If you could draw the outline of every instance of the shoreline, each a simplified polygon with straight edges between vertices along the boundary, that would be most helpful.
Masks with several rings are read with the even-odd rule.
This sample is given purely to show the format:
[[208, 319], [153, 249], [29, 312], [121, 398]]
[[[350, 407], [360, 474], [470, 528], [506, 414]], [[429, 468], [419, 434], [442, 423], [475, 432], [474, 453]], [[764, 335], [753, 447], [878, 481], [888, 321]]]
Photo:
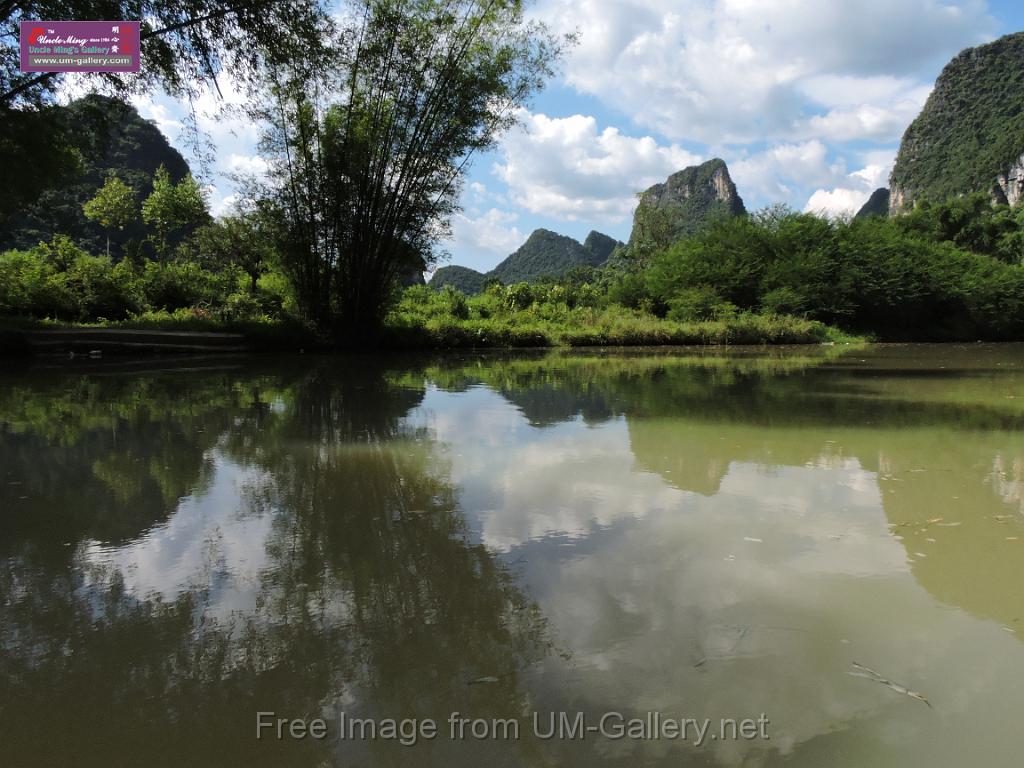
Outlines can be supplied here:
[[0, 359], [28, 357], [153, 356], [192, 354], [220, 356], [258, 354], [325, 354], [507, 350], [548, 350], [636, 348], [829, 346], [870, 341], [863, 337], [849, 336], [816, 323], [810, 331], [794, 332], [788, 328], [766, 330], [758, 326], [758, 318], [753, 323], [745, 319], [738, 322], [713, 321], [641, 332], [615, 332], [575, 329], [561, 334], [510, 327], [485, 330], [461, 324], [442, 328], [385, 326], [378, 344], [371, 348], [353, 348], [334, 344], [305, 327], [283, 323], [250, 328], [226, 326], [219, 330], [207, 329], [120, 325], [58, 324], [19, 319], [0, 327]]

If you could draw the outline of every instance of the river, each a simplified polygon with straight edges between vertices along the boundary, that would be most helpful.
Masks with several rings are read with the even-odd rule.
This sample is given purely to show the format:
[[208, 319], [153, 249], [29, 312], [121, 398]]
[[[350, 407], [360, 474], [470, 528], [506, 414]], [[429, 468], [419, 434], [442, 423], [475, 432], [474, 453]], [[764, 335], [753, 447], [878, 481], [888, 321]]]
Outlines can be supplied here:
[[880, 345], [861, 347], [462, 354], [418, 357], [149, 359], [10, 364], [0, 373], [0, 764], [7, 766], [663, 766], [1017, 766], [1024, 687], [1024, 345]]

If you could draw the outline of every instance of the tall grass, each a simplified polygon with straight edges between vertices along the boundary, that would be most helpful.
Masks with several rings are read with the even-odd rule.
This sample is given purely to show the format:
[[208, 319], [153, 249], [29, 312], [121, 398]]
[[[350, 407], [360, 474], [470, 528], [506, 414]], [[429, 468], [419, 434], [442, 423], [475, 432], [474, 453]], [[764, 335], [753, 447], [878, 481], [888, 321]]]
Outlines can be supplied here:
[[498, 290], [468, 299], [450, 287], [438, 293], [421, 287], [406, 291], [399, 303], [386, 320], [383, 341], [386, 346], [445, 348], [630, 346], [754, 344], [815, 344], [856, 339], [820, 322], [785, 315], [744, 313], [713, 320], [684, 322], [659, 318], [647, 312], [614, 304], [603, 306], [572, 306], [559, 298], [552, 300], [539, 294], [525, 301], [521, 290]]

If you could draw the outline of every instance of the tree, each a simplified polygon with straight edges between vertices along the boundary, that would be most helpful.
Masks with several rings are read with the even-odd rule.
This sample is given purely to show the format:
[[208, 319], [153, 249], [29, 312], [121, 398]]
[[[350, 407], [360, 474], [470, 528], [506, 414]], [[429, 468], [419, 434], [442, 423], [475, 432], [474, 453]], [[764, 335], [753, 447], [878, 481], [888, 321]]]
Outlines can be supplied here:
[[142, 204], [142, 213], [144, 221], [155, 229], [154, 245], [161, 260], [166, 259], [168, 248], [168, 238], [175, 231], [200, 224], [208, 215], [205, 196], [198, 184], [190, 174], [175, 186], [166, 168], [161, 165], [154, 174], [152, 194]]
[[211, 267], [238, 267], [248, 276], [250, 294], [256, 294], [259, 279], [266, 271], [272, 256], [272, 249], [257, 215], [250, 212], [239, 211], [221, 218], [195, 232], [199, 252], [203, 260]]
[[98, 190], [97, 194], [83, 205], [83, 210], [87, 218], [97, 222], [107, 231], [106, 248], [106, 255], [110, 257], [110, 231], [114, 229], [122, 229], [133, 220], [136, 214], [136, 204], [134, 191], [115, 174], [111, 173], [103, 187]]
[[78, 74], [74, 77], [121, 92], [147, 90], [158, 84], [177, 95], [195, 95], [203, 84], [213, 86], [218, 75], [225, 71], [241, 82], [255, 75], [262, 61], [288, 55], [296, 45], [311, 53], [318, 49], [321, 38], [309, 32], [331, 27], [326, 5], [318, 0], [75, 0], [0, 0], [0, 109], [40, 105], [51, 102], [63, 76], [58, 73], [22, 73], [19, 68], [19, 22], [23, 20], [58, 19], [141, 19], [140, 50], [142, 65], [139, 75], [110, 73]]
[[[64, 78], [93, 90], [101, 89], [120, 97], [161, 87], [175, 96], [195, 99], [203, 90], [218, 91], [217, 78], [225, 74], [241, 86], [254, 84], [266, 62], [282, 62], [298, 54], [314, 59], [334, 26], [325, 0], [74, 0], [0, 0], [0, 165], [6, 177], [19, 180], [0, 189], [0, 224], [36, 200], [42, 191], [74, 178], [80, 167], [80, 154], [88, 154], [74, 121], [63, 120], [54, 103]], [[20, 70], [19, 21], [69, 19], [141, 19], [140, 49], [141, 67], [140, 73], [25, 73]], [[199, 143], [198, 129], [193, 121], [190, 127], [194, 143]]]
[[338, 37], [333, 67], [319, 67], [299, 62], [270, 70], [271, 85], [257, 114], [272, 126], [261, 145], [271, 164], [273, 210], [278, 248], [304, 312], [322, 327], [331, 326], [350, 342], [371, 339], [392, 299], [397, 276], [412, 263], [433, 261], [433, 246], [447, 234], [450, 214], [456, 209], [462, 174], [475, 153], [492, 146], [500, 132], [515, 123], [518, 108], [542, 86], [564, 45], [541, 25], [524, 21], [522, 2], [513, 0], [347, 0], [344, 17], [352, 20]]

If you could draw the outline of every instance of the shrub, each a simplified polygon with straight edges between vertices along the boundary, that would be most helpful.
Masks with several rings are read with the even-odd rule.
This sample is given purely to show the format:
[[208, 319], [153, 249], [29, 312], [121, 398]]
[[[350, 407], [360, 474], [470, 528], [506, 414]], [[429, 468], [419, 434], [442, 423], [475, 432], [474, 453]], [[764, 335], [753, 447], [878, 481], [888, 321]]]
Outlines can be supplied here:
[[462, 292], [450, 285], [446, 285], [439, 294], [439, 298], [442, 303], [447, 314], [457, 319], [464, 320], [469, 318], [469, 308], [467, 302], [466, 297]]
[[23, 251], [12, 250], [0, 254], [0, 314], [18, 314], [35, 315], [39, 298], [44, 293], [48, 278], [53, 270], [36, 253]]
[[196, 262], [187, 261], [163, 264], [152, 262], [146, 264], [141, 280], [146, 299], [152, 307], [172, 311], [179, 308], [196, 307], [214, 307], [219, 305], [222, 298], [231, 294], [238, 281], [238, 274], [233, 270], [226, 270], [218, 274], [205, 269]]
[[807, 307], [807, 302], [800, 293], [788, 286], [783, 286], [769, 291], [761, 298], [761, 307], [766, 313], [775, 314], [803, 315]]
[[668, 301], [669, 310], [667, 315], [668, 319], [680, 322], [725, 319], [736, 315], [737, 309], [735, 305], [722, 299], [720, 295], [710, 286], [704, 285], [682, 290]]
[[531, 305], [535, 299], [535, 295], [533, 287], [529, 284], [524, 282], [520, 282], [509, 286], [505, 289], [504, 294], [505, 306], [512, 311], [519, 311], [525, 309]]
[[142, 309], [143, 299], [134, 269], [129, 262], [122, 262], [114, 266], [109, 257], [83, 254], [77, 257], [65, 274], [64, 284], [74, 303], [76, 319], [82, 321], [98, 319], [120, 320]]
[[650, 296], [645, 275], [639, 272], [622, 272], [612, 279], [608, 292], [609, 301], [632, 309], [636, 309], [646, 302], [650, 302]]

